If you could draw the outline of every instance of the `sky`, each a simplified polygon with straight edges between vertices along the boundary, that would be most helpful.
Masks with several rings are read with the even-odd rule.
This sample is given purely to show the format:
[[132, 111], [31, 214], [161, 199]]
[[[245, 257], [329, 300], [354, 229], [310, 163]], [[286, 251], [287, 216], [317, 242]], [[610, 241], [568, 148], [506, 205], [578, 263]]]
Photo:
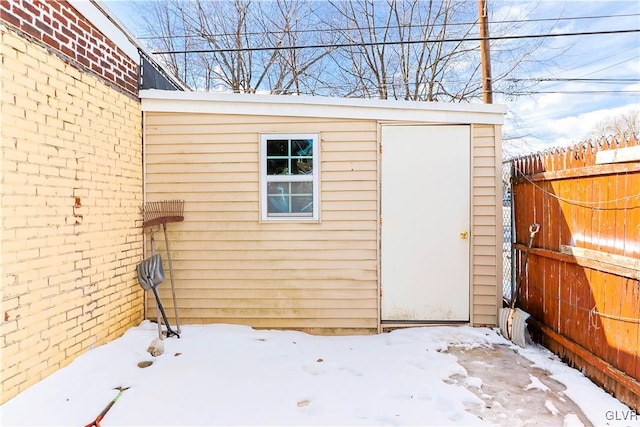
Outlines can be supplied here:
[[[553, 81], [543, 81], [522, 90], [523, 95], [507, 98], [499, 93], [494, 94], [494, 102], [505, 104], [509, 108], [504, 127], [504, 153], [509, 156], [555, 147], [575, 144], [585, 140], [596, 123], [632, 111], [640, 110], [640, 32], [554, 37], [534, 40], [543, 42], [537, 56], [545, 59], [539, 63], [533, 62], [511, 77], [530, 84], [539, 79], [557, 79]], [[566, 1], [550, 0], [528, 1], [489, 0], [490, 22], [490, 35], [503, 34], [500, 21], [539, 20], [525, 23], [514, 29], [515, 35], [590, 32], [640, 29], [640, 3], [636, 0], [612, 0]], [[145, 37], [133, 0], [102, 0], [136, 37]], [[494, 42], [492, 49], [508, 49], [515, 41]], [[592, 79], [609, 79], [597, 81]], [[580, 81], [574, 79], [590, 79]]]
[[[635, 79], [633, 82], [555, 81], [541, 83], [531, 91], [538, 93], [513, 100], [500, 97], [495, 101], [506, 104], [510, 111], [505, 126], [505, 132], [515, 136], [521, 136], [526, 150], [568, 145], [580, 142], [586, 137], [595, 123], [631, 110], [640, 110], [640, 33], [627, 33], [569, 37], [560, 37], [548, 40], [550, 44], [547, 48], [560, 55], [539, 69], [532, 69], [529, 76], [518, 76], [519, 78], [588, 79]], [[618, 15], [632, 15], [636, 16], [593, 19], [563, 20], [553, 32], [560, 33], [605, 31], [629, 29], [640, 29], [640, 4], [636, 1], [543, 1], [536, 3], [535, 10], [523, 12], [529, 16], [544, 18], [561, 16], [565, 18]], [[491, 3], [498, 8], [494, 13], [499, 16], [517, 16], [518, 12], [510, 2], [499, 1]], [[537, 33], [535, 22], [529, 33]], [[505, 147], [513, 149], [517, 153], [517, 147]]]
[[103, 418], [102, 426], [291, 425], [345, 426], [375, 425], [548, 426], [640, 426], [640, 416], [595, 385], [578, 371], [567, 366], [547, 350], [536, 345], [520, 348], [505, 340], [493, 329], [467, 327], [430, 327], [401, 329], [380, 335], [354, 336], [316, 336], [294, 331], [258, 330], [238, 325], [187, 325], [182, 327], [180, 338], [172, 337], [164, 340], [164, 353], [154, 358], [146, 352], [147, 345], [158, 337], [156, 324], [144, 320], [139, 326], [129, 329], [122, 337], [79, 356], [71, 363], [0, 406], [1, 425], [55, 425], [76, 426], [88, 425], [119, 393], [116, 388], [127, 388]]

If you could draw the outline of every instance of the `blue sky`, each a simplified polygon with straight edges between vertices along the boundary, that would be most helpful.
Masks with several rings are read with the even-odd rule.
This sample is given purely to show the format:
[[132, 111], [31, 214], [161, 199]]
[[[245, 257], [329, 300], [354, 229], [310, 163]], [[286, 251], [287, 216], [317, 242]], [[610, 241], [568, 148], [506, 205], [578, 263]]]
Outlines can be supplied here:
[[[525, 79], [617, 79], [613, 81], [564, 81], [540, 82], [524, 91], [530, 94], [520, 96], [515, 99], [507, 99], [498, 93], [494, 95], [494, 102], [507, 105], [509, 111], [504, 128], [506, 139], [504, 148], [507, 155], [581, 142], [597, 122], [633, 109], [640, 110], [640, 32], [631, 33], [545, 38], [539, 54], [546, 59], [540, 63], [532, 63], [526, 71], [521, 71], [512, 78]], [[559, 21], [539, 21], [520, 24], [513, 35], [588, 32], [640, 29], [640, 2], [636, 0], [612, 1], [555, 1], [489, 0], [492, 36], [501, 32], [498, 22], [507, 20], [560, 19]], [[137, 23], [138, 15], [131, 0], [102, 0], [136, 37], [143, 36]], [[508, 49], [512, 41], [497, 42], [495, 49]], [[621, 82], [620, 79], [631, 79], [636, 81]]]
[[[596, 122], [632, 109], [640, 110], [640, 33], [629, 33], [555, 38], [549, 48], [558, 50], [562, 54], [547, 64], [543, 68], [529, 71], [529, 78], [634, 79], [636, 82], [578, 82], [564, 81], [540, 83], [533, 91], [538, 93], [515, 100], [496, 99], [509, 107], [511, 117], [505, 125], [506, 131], [514, 134], [525, 135], [519, 143], [526, 149], [565, 145], [582, 141]], [[572, 1], [562, 2], [546, 1], [538, 2], [533, 16], [541, 18], [560, 16], [564, 18], [619, 15], [633, 15], [637, 16], [562, 21], [554, 31], [558, 33], [606, 31], [628, 29], [640, 29], [640, 2], [635, 1]], [[495, 2], [499, 7], [494, 13], [507, 13], [508, 2]], [[532, 24], [530, 33], [540, 33], [535, 29], [536, 24]], [[518, 149], [507, 145], [507, 149]], [[515, 114], [520, 120], [513, 120]]]

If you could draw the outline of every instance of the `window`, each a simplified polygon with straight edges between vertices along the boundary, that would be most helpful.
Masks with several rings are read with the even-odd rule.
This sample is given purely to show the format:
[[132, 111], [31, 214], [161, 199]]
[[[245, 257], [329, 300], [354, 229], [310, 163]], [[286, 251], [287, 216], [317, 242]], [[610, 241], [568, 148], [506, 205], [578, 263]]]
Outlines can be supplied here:
[[319, 201], [318, 194], [318, 136], [314, 134], [289, 134], [287, 135], [261, 135], [261, 158], [262, 220], [298, 219], [303, 220], [318, 220], [318, 205]]

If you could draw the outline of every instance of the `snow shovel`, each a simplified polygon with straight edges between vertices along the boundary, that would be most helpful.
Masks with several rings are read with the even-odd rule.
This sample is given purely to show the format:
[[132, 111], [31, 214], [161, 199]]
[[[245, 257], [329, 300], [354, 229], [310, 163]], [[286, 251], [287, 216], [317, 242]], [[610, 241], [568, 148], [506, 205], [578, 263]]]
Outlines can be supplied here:
[[165, 324], [167, 328], [167, 337], [174, 335], [180, 338], [179, 334], [172, 329], [169, 323], [159, 297], [156, 287], [164, 281], [164, 272], [161, 259], [160, 254], [155, 254], [138, 264], [136, 268], [139, 282], [145, 291], [151, 289], [153, 292], [159, 309], [162, 315]]
[[504, 337], [510, 340], [515, 344], [523, 348], [525, 347], [525, 334], [526, 322], [530, 314], [520, 309], [515, 307], [516, 302], [527, 266], [529, 254], [531, 250], [534, 237], [540, 229], [540, 225], [534, 222], [529, 228], [530, 236], [526, 251], [524, 257], [523, 263], [509, 307], [501, 309], [499, 315], [499, 325], [501, 333]]

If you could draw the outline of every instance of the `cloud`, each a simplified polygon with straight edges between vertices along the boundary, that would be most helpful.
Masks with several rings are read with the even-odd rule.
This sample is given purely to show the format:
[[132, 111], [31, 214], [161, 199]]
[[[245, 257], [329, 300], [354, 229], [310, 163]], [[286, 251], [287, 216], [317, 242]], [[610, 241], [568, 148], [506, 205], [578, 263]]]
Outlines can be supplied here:
[[[570, 115], [560, 118], [554, 118], [542, 115], [537, 118], [538, 127], [533, 133], [514, 140], [505, 140], [504, 145], [504, 151], [507, 157], [522, 155], [555, 147], [570, 146], [581, 142], [587, 139], [588, 135], [596, 123], [618, 116], [631, 111], [640, 109], [640, 102], [630, 102], [625, 105], [608, 108], [601, 108], [575, 115]], [[506, 134], [517, 131], [506, 125], [505, 130]]]
[[[578, 143], [584, 140], [596, 123], [621, 114], [632, 109], [640, 109], [640, 84], [621, 81], [579, 81], [575, 79], [640, 79], [639, 57], [640, 38], [637, 33], [547, 38], [538, 55], [549, 59], [531, 65], [510, 78], [535, 79], [568, 79], [568, 81], [524, 81], [530, 85], [522, 91], [532, 93], [513, 99], [499, 99], [495, 102], [507, 104], [509, 110], [504, 127], [505, 141], [504, 152], [519, 154]], [[560, 22], [553, 28], [554, 22], [530, 22], [526, 28], [529, 33], [610, 31], [637, 28], [637, 1], [588, 1], [561, 2], [543, 1], [526, 3], [526, 7], [507, 1], [497, 3], [495, 15], [501, 19], [524, 19], [547, 18], [555, 16], [559, 18], [601, 16], [597, 19], [573, 19]], [[616, 15], [615, 19], [606, 17]]]

